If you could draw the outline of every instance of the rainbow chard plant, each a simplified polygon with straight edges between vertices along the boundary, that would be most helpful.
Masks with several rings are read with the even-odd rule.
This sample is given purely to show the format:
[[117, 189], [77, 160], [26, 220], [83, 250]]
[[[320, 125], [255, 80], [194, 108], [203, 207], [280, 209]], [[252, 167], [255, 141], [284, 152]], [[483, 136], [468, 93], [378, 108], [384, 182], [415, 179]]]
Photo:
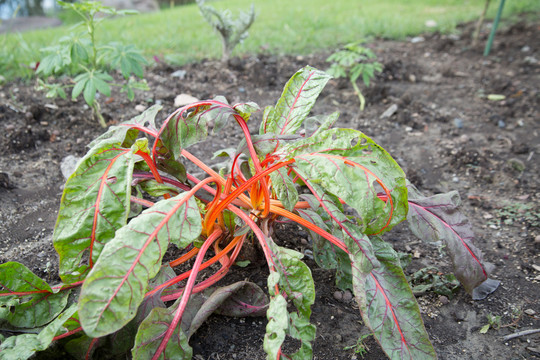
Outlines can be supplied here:
[[[390, 359], [433, 359], [437, 357], [424, 327], [417, 304], [404, 275], [397, 253], [380, 236], [408, 218], [414, 232], [427, 241], [443, 241], [454, 263], [456, 276], [470, 293], [489, 284], [487, 267], [479, 250], [472, 245], [472, 228], [457, 210], [457, 192], [425, 198], [407, 182], [403, 171], [387, 152], [359, 130], [332, 128], [338, 117], [337, 113], [324, 117], [307, 117], [330, 76], [323, 72], [306, 66], [291, 78], [275, 106], [266, 107], [258, 135], [251, 135], [246, 122], [260, 108], [252, 102], [231, 106], [223, 99], [203, 101], [176, 110], [158, 126], [155, 119], [160, 107], [156, 105], [134, 119], [111, 128], [89, 145], [90, 149], [66, 183], [53, 238], [60, 260], [60, 285], [50, 286], [19, 263], [11, 262], [0, 265], [0, 314], [6, 329], [24, 333], [5, 338], [0, 346], [0, 359], [24, 359], [60, 340], [68, 352], [79, 358], [101, 358], [131, 351], [133, 359], [191, 359], [192, 351], [188, 340], [211, 312], [236, 316], [264, 315], [268, 316], [264, 346], [268, 359], [311, 359], [316, 327], [310, 323], [311, 307], [316, 297], [310, 268], [302, 261], [303, 253], [277, 245], [272, 237], [274, 224], [287, 220], [307, 228], [311, 234], [314, 259], [321, 267], [335, 269], [337, 286], [352, 289], [364, 321]], [[221, 152], [230, 156], [229, 165], [218, 173], [187, 150], [189, 146], [207, 138], [210, 121], [216, 134], [230, 121], [238, 123], [245, 136], [236, 150]], [[255, 284], [245, 281], [218, 288], [215, 284], [228, 273], [247, 240], [259, 243], [269, 268], [267, 294]], [[287, 335], [299, 341], [295, 354], [285, 354], [281, 347]], [[178, 255], [164, 262], [166, 250]], [[196, 177], [193, 167], [206, 175]]]

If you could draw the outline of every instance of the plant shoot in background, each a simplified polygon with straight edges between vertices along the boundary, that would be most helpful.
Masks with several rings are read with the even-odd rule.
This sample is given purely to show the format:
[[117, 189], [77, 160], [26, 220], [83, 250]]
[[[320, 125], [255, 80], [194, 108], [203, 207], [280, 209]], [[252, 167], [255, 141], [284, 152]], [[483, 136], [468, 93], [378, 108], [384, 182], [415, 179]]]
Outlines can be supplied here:
[[[316, 327], [310, 321], [311, 307], [315, 300], [315, 287], [310, 268], [302, 261], [303, 253], [281, 246], [273, 237], [275, 224], [288, 221], [306, 228], [311, 234], [314, 259], [319, 266], [336, 271], [336, 286], [353, 291], [365, 324], [390, 359], [436, 359], [436, 355], [423, 324], [416, 300], [403, 272], [399, 255], [380, 237], [406, 218], [413, 232], [428, 242], [443, 242], [454, 265], [455, 276], [470, 294], [492, 285], [481, 253], [472, 243], [472, 229], [466, 218], [457, 209], [460, 200], [456, 192], [425, 197], [406, 181], [404, 172], [386, 151], [358, 129], [333, 128], [339, 114], [309, 117], [310, 110], [331, 76], [316, 69], [305, 66], [290, 79], [275, 106], [265, 107], [258, 134], [252, 135], [247, 123], [260, 108], [254, 103], [229, 104], [222, 98], [199, 102], [179, 108], [158, 124], [156, 117], [160, 107], [156, 105], [134, 119], [112, 127], [89, 145], [90, 149], [66, 183], [53, 236], [54, 246], [58, 253], [61, 284], [52, 287], [16, 261], [0, 265], [0, 316], [10, 329], [24, 329], [24, 333], [6, 338], [0, 346], [0, 356], [28, 357], [57, 340], [66, 339], [65, 349], [76, 356], [102, 358], [104, 354], [119, 354], [131, 351], [132, 359], [192, 359], [189, 338], [212, 312], [231, 316], [268, 315], [263, 347], [269, 359], [311, 359]], [[220, 288], [216, 284], [230, 271], [246, 241], [258, 243], [268, 266], [267, 294], [257, 285], [243, 280]], [[228, 121], [238, 124], [243, 136], [236, 149], [216, 153], [230, 157], [218, 173], [187, 149], [192, 145], [206, 139], [212, 122], [214, 135], [225, 128]], [[287, 336], [299, 343], [295, 354], [285, 354], [282, 345]], [[164, 261], [166, 250], [177, 255]], [[204, 175], [195, 176], [192, 167]]]
[[346, 44], [343, 49], [336, 52], [326, 59], [332, 64], [327, 71], [330, 75], [336, 78], [348, 78], [351, 83], [360, 102], [360, 110], [363, 111], [366, 103], [365, 98], [357, 85], [357, 81], [360, 77], [366, 87], [369, 87], [371, 80], [375, 77], [375, 73], [383, 70], [382, 64], [376, 61], [376, 56], [372, 50], [361, 45], [361, 42]]
[[[117, 42], [101, 45], [96, 44], [96, 29], [98, 25], [105, 17], [97, 18], [97, 14], [101, 13], [110, 16], [132, 14], [137, 12], [126, 10], [119, 10], [103, 5], [99, 2], [88, 1], [80, 3], [67, 3], [59, 1], [64, 9], [73, 11], [79, 15], [82, 21], [74, 27], [72, 32], [59, 40], [59, 44], [41, 49], [46, 55], [40, 63], [36, 73], [46, 76], [54, 76], [65, 75], [73, 77], [71, 86], [57, 83], [50, 83], [38, 78], [38, 89], [47, 91], [46, 96], [67, 98], [65, 88], [72, 87], [71, 96], [75, 100], [81, 93], [85, 101], [93, 110], [98, 119], [101, 126], [106, 127], [106, 123], [100, 111], [100, 106], [95, 94], [100, 93], [106, 96], [111, 96], [111, 86], [120, 86], [122, 92], [126, 93], [129, 100], [134, 100], [134, 89], [149, 90], [145, 81], [137, 81], [130, 75], [135, 74], [138, 78], [143, 78], [143, 67], [147, 62], [133, 45], [125, 45]], [[112, 69], [121, 71], [124, 80], [123, 84], [116, 84], [110, 73]], [[75, 29], [80, 27], [84, 29], [76, 34]]]
[[248, 37], [248, 30], [253, 23], [256, 15], [253, 4], [252, 4], [249, 12], [243, 12], [242, 10], [237, 18], [233, 18], [231, 11], [229, 10], [220, 11], [211, 6], [205, 4], [205, 0], [197, 0], [197, 4], [199, 8], [200, 12], [203, 17], [221, 37], [222, 47], [222, 56], [221, 60], [224, 62], [228, 61], [232, 52], [236, 46]]

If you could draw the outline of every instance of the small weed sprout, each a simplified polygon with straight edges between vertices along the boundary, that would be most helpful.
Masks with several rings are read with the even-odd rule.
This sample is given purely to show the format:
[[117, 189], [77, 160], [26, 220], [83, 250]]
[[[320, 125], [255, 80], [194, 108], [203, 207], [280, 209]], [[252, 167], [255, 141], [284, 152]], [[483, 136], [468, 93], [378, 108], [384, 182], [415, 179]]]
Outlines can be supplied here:
[[486, 316], [488, 323], [483, 326], [480, 330], [480, 333], [485, 334], [491, 328], [495, 330], [499, 330], [501, 327], [501, 316], [494, 316], [493, 314], [489, 313]]
[[256, 15], [252, 4], [249, 12], [241, 12], [237, 18], [233, 18], [230, 10], [220, 11], [217, 10], [211, 6], [206, 5], [204, 0], [197, 0], [197, 4], [199, 8], [200, 12], [203, 17], [221, 37], [222, 45], [222, 56], [221, 60], [224, 62], [228, 61], [233, 50], [236, 46], [248, 37], [248, 30], [253, 23]]
[[[130, 76], [133, 74], [142, 79], [143, 75], [143, 67], [147, 62], [134, 45], [126, 45], [116, 42], [101, 46], [96, 43], [96, 27], [104, 18], [96, 18], [97, 13], [101, 13], [109, 16], [135, 14], [135, 11], [127, 10], [117, 10], [97, 2], [88, 1], [80, 3], [69, 3], [58, 1], [63, 8], [76, 12], [83, 20], [73, 28], [81, 27], [85, 30], [78, 33], [74, 31], [59, 40], [59, 44], [41, 49], [46, 55], [41, 61], [36, 73], [46, 76], [57, 76], [62, 74], [74, 77], [71, 85], [52, 83], [39, 79], [37, 89], [46, 91], [46, 96], [51, 98], [60, 97], [66, 99], [65, 87], [72, 87], [71, 97], [75, 100], [81, 93], [88, 105], [92, 108], [102, 127], [106, 127], [106, 123], [100, 111], [100, 105], [96, 98], [98, 92], [109, 97], [111, 93], [111, 86], [121, 86], [121, 91], [126, 93], [130, 102], [134, 97], [134, 90], [149, 90], [145, 81], [136, 81]], [[124, 84], [115, 84], [113, 77], [108, 72], [112, 69], [120, 70], [124, 78]]]
[[359, 354], [363, 359], [368, 352], [370, 350], [368, 346], [364, 341], [372, 335], [370, 332], [369, 334], [365, 334], [360, 336], [360, 337], [354, 345], [344, 347], [343, 351], [344, 350], [353, 350], [355, 354]]
[[361, 42], [346, 44], [343, 49], [332, 54], [326, 61], [332, 63], [327, 72], [336, 78], [348, 78], [350, 81], [360, 101], [360, 110], [363, 111], [365, 107], [365, 99], [356, 82], [360, 76], [366, 87], [369, 87], [371, 81], [375, 76], [375, 72], [382, 72], [383, 67], [382, 64], [376, 61], [376, 56], [372, 50], [361, 45]]

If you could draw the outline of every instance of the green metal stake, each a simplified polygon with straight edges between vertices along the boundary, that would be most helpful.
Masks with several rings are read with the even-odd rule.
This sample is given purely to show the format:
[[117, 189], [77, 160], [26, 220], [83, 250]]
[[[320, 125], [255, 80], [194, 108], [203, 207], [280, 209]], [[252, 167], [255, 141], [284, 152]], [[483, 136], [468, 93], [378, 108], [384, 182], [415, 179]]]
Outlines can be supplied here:
[[490, 52], [494, 37], [499, 23], [500, 17], [501, 17], [503, 8], [504, 8], [505, 0], [501, 0], [499, 6], [489, 37], [484, 52], [483, 56], [488, 56]]

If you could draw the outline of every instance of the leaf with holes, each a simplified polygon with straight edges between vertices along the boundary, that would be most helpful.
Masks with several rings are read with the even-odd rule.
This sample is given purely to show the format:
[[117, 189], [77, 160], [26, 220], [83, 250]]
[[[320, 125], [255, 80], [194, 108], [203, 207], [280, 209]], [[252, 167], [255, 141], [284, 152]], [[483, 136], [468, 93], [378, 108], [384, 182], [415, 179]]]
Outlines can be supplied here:
[[48, 323], [60, 314], [66, 306], [68, 301], [69, 291], [54, 293], [52, 288], [44, 281], [31, 272], [27, 267], [19, 263], [13, 262], [8, 262], [0, 265], [0, 294], [14, 294], [9, 296], [0, 296], [0, 319], [5, 319], [10, 324], [17, 327], [30, 328], [34, 328], [42, 326]]
[[131, 148], [123, 148], [116, 144], [106, 144], [100, 148], [96, 147], [81, 160], [77, 168], [65, 185], [58, 217], [53, 236], [54, 246], [60, 257], [60, 276], [65, 283], [72, 283], [83, 279], [98, 258], [104, 245], [114, 237], [116, 231], [126, 224], [130, 206], [131, 184], [135, 152], [146, 147], [146, 140], [141, 140]]
[[133, 318], [144, 297], [149, 282], [160, 270], [162, 258], [170, 242], [175, 243], [179, 248], [184, 248], [198, 238], [202, 230], [200, 214], [194, 198], [181, 194], [176, 197], [158, 202], [151, 208], [146, 210], [117, 232], [115, 237], [104, 248], [101, 255], [86, 280], [82, 288], [79, 303], [79, 314], [83, 328], [89, 336], [100, 337], [111, 333], [121, 328]]
[[274, 107], [269, 106], [265, 110], [260, 128], [260, 134], [270, 133], [283, 135], [286, 134], [293, 134], [301, 127], [302, 123], [309, 113], [319, 95], [328, 81], [331, 77], [327, 74], [319, 70], [306, 66], [295, 74], [287, 83], [280, 98]]
[[473, 245], [474, 234], [471, 225], [466, 217], [459, 211], [460, 201], [459, 195], [455, 190], [449, 193], [436, 195], [429, 197], [424, 196], [410, 184], [409, 189], [409, 212], [408, 219], [409, 226], [415, 235], [422, 240], [432, 242], [443, 241], [452, 260], [455, 275], [469, 293], [487, 279], [492, 266], [484, 261], [481, 251]]
[[[264, 348], [270, 358], [276, 358], [276, 353], [287, 335], [299, 341], [301, 347], [290, 357], [302, 359], [312, 357], [312, 342], [315, 338], [315, 326], [310, 323], [311, 307], [315, 300], [315, 288], [310, 268], [300, 260], [304, 255], [293, 250], [277, 246], [272, 239], [267, 237], [266, 241], [271, 251], [275, 266], [268, 279], [268, 289], [272, 296], [267, 314], [268, 322], [264, 344]], [[276, 294], [276, 286], [290, 299], [297, 311], [287, 312], [287, 302], [281, 294]]]

